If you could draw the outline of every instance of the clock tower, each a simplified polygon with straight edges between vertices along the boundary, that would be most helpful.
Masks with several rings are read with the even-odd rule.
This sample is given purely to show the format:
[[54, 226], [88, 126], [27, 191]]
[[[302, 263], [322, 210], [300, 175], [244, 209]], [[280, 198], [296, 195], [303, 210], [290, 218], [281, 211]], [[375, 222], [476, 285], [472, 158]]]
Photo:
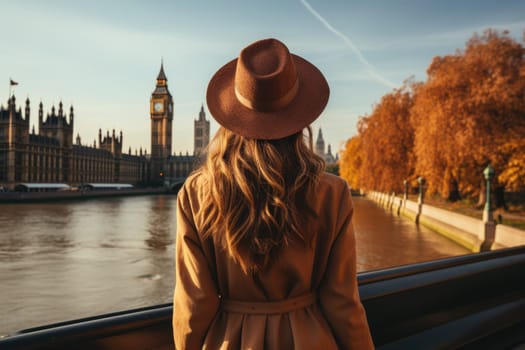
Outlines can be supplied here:
[[168, 158], [172, 152], [172, 131], [173, 109], [173, 99], [168, 89], [167, 82], [167, 78], [164, 72], [163, 63], [161, 63], [160, 71], [158, 75], [155, 89], [152, 94], [150, 100], [151, 137], [151, 179], [156, 182], [161, 182], [166, 174], [168, 162]]

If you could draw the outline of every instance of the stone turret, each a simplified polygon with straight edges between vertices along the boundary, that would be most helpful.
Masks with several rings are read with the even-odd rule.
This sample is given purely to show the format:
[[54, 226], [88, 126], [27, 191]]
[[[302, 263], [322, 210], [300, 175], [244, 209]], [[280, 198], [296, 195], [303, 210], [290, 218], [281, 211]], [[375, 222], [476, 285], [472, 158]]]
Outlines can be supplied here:
[[43, 122], [43, 104], [41, 101], [39, 104], [38, 118], [39, 124], [38, 123], [40, 129], [40, 126]]
[[[51, 109], [51, 114], [47, 114], [46, 119], [43, 120], [42, 104], [40, 104], [39, 117], [39, 134], [45, 136], [54, 138], [58, 140], [60, 146], [67, 148], [71, 148], [73, 144], [73, 119], [72, 114], [69, 119], [69, 123], [66, 113], [64, 113], [62, 101], [59, 104], [58, 114], [54, 105]], [[73, 110], [71, 107], [71, 114]]]
[[327, 152], [324, 157], [325, 161], [327, 164], [331, 164], [336, 162], [336, 160], [332, 153], [331, 146], [332, 145], [328, 144]]
[[199, 118], [194, 121], [194, 155], [198, 155], [203, 153], [209, 142], [210, 134], [210, 121], [206, 119], [206, 115], [202, 104], [199, 114]]
[[323, 129], [319, 128], [318, 134], [315, 146], [315, 152], [316, 154], [324, 159], [325, 151], [325, 142], [323, 138], [322, 130]]
[[0, 108], [0, 144], [4, 144], [6, 147], [0, 151], [2, 160], [0, 163], [0, 181], [4, 181], [12, 184], [16, 181], [20, 181], [27, 173], [27, 167], [22, 168], [22, 170], [15, 171], [17, 164], [27, 164], [27, 156], [24, 152], [16, 154], [18, 145], [27, 144], [29, 140], [29, 111], [29, 99], [26, 100], [25, 109], [25, 118], [22, 112], [22, 108], [16, 108], [16, 99], [14, 95], [7, 100], [7, 109]]
[[30, 103], [29, 99], [26, 99], [25, 104], [25, 116], [22, 112], [22, 107], [16, 108], [16, 99], [14, 95], [7, 100], [7, 109], [2, 107], [0, 110], [0, 130], [3, 128], [4, 132], [0, 134], [0, 144], [5, 142], [10, 145], [14, 145], [16, 143], [26, 143], [28, 142], [30, 126]]
[[69, 117], [70, 117], [69, 121], [71, 125], [73, 125], [74, 115], [74, 110], [72, 105], [70, 108], [70, 113]]
[[115, 131], [113, 128], [111, 136], [108, 130], [106, 136], [102, 139], [102, 132], [99, 128], [99, 147], [108, 151], [117, 156], [120, 156], [122, 153], [122, 144], [123, 136], [121, 131], [120, 134], [120, 138], [116, 136]]
[[29, 120], [30, 112], [30, 102], [29, 98], [26, 99], [25, 113], [25, 117], [28, 121]]

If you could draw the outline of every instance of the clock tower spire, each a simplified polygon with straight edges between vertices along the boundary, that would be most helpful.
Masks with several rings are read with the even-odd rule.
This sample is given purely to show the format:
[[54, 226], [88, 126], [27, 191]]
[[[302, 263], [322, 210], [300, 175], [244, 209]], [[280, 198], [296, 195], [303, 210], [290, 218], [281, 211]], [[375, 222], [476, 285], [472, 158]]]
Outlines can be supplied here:
[[168, 159], [172, 152], [172, 131], [173, 109], [173, 99], [168, 89], [166, 76], [163, 65], [163, 61], [161, 61], [161, 65], [155, 89], [152, 94], [150, 100], [151, 139], [151, 179], [156, 182], [162, 181], [167, 169]]

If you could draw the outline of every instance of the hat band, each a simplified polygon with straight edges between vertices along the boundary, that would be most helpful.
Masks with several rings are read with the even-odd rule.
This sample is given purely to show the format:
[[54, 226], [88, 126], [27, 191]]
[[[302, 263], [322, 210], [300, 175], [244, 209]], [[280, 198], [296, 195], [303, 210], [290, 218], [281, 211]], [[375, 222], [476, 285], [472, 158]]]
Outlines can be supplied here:
[[263, 102], [256, 103], [256, 101], [247, 98], [243, 96], [239, 90], [235, 86], [235, 94], [240, 103], [246, 107], [252, 110], [264, 112], [268, 112], [277, 110], [282, 108], [289, 104], [295, 97], [299, 89], [299, 82], [297, 78], [295, 82], [289, 91], [284, 95], [277, 99], [271, 100], [267, 100]]

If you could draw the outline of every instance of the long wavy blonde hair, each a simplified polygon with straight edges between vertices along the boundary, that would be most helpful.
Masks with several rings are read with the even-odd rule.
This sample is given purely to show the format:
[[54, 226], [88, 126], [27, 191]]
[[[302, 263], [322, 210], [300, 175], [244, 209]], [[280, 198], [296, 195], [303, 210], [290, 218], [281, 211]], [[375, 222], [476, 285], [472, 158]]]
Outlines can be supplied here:
[[192, 175], [201, 177], [199, 184], [204, 187], [199, 191], [202, 208], [196, 216], [196, 224], [204, 238], [212, 237], [215, 243], [228, 251], [235, 261], [239, 263], [245, 272], [260, 270], [274, 260], [281, 247], [293, 241], [306, 242], [303, 218], [312, 212], [306, 200], [306, 195], [318, 180], [324, 168], [324, 161], [313, 152], [311, 130], [308, 126], [306, 136], [302, 131], [282, 139], [274, 140], [249, 139], [234, 133], [224, 128], [220, 128], [209, 146], [205, 163]]

